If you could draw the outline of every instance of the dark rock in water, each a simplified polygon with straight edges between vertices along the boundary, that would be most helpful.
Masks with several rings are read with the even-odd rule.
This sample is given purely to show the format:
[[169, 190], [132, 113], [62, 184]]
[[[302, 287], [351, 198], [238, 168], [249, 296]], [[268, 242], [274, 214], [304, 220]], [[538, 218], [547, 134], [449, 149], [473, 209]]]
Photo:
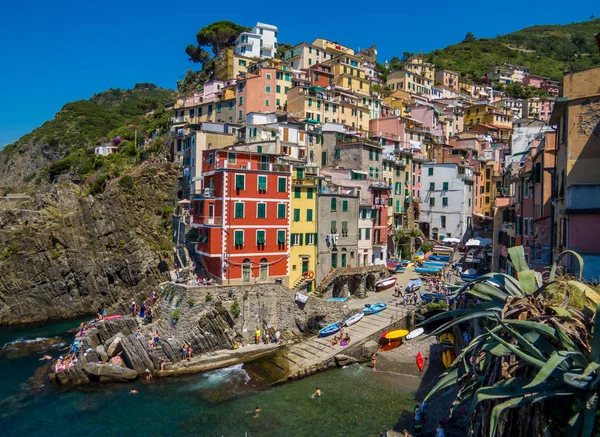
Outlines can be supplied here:
[[45, 352], [53, 348], [57, 348], [64, 345], [61, 339], [57, 337], [50, 338], [38, 338], [26, 340], [18, 340], [5, 344], [0, 350], [0, 357], [7, 359], [18, 359], [32, 354]]
[[305, 321], [297, 317], [296, 319], [295, 317], [295, 322], [296, 326], [300, 332], [304, 333], [305, 332], [308, 330], [308, 327]]
[[34, 389], [41, 389], [47, 386], [50, 381], [49, 372], [51, 371], [52, 365], [49, 361], [45, 364], [37, 369], [32, 377], [28, 378], [27, 383], [28, 386]]
[[111, 364], [91, 363], [86, 363], [83, 368], [85, 372], [91, 380], [97, 380], [101, 382], [123, 382], [136, 379], [138, 375], [136, 371], [123, 367], [116, 366]]
[[347, 355], [341, 354], [335, 356], [335, 363], [340, 367], [356, 363], [359, 361], [355, 358]]

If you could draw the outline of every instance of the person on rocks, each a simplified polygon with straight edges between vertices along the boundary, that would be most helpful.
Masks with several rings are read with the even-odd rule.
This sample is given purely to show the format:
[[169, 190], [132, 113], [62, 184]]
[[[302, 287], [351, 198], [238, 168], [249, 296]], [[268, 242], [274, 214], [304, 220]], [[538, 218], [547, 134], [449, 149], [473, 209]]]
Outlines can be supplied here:
[[146, 308], [146, 303], [147, 302], [143, 301], [140, 307], [139, 317], [143, 319], [145, 314]]
[[255, 343], [256, 345], [260, 344], [260, 342], [261, 332], [259, 327], [257, 327], [255, 333]]
[[155, 303], [157, 299], [157, 295], [156, 291], [152, 291], [152, 301], [153, 305]]
[[131, 389], [130, 392], [130, 394], [136, 394], [139, 392], [135, 389]]
[[135, 301], [132, 301], [130, 307], [130, 314], [132, 317], [135, 316], [136, 312], [136, 306]]
[[143, 336], [143, 334], [140, 328], [139, 328], [135, 331], [134, 336], [137, 338], [142, 338]]
[[145, 379], [148, 383], [151, 380], [153, 375], [152, 374], [150, 370], [148, 369], [146, 369], [145, 374]]
[[377, 356], [376, 352], [373, 352], [372, 356], [371, 357], [371, 366], [374, 370], [376, 368], [376, 364]]
[[192, 357], [192, 350], [191, 346], [188, 345], [187, 348], [187, 360], [190, 361]]
[[106, 319], [106, 318], [108, 314], [107, 308], [105, 307], [102, 312], [102, 320]]
[[182, 361], [186, 360], [187, 356], [187, 346], [184, 344], [182, 344], [181, 349], [182, 357]]
[[414, 437], [408, 432], [409, 431], [405, 429], [401, 432], [403, 432], [402, 437]]
[[281, 334], [279, 330], [278, 329], [275, 333], [275, 343], [279, 344], [281, 340]]
[[155, 348], [158, 345], [160, 337], [159, 332], [160, 331], [156, 330], [153, 337], [153, 341]]
[[165, 363], [165, 359], [161, 357], [159, 361], [160, 369], [162, 371], [164, 371]]
[[338, 344], [338, 337], [336, 336], [335, 335], [331, 341], [331, 343], [330, 347], [333, 347]]

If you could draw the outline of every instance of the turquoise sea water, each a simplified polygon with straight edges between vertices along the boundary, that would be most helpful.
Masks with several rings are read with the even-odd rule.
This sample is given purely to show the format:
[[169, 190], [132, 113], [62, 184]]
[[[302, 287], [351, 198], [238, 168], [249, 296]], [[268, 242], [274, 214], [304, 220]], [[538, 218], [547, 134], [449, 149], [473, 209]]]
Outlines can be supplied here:
[[[230, 437], [291, 436], [378, 436], [379, 432], [390, 428], [413, 404], [412, 394], [403, 389], [392, 375], [357, 365], [327, 372], [272, 388], [260, 389], [248, 376], [241, 365], [202, 374], [127, 384], [95, 385], [75, 390], [58, 390], [53, 387], [35, 390], [25, 383], [40, 365], [38, 359], [44, 354], [40, 352], [14, 359], [0, 358], [0, 436], [181, 436], [226, 436]], [[69, 343], [73, 337], [64, 331], [78, 324], [74, 321], [42, 327], [0, 329], [0, 346], [19, 338], [26, 339], [59, 336]], [[324, 394], [321, 399], [310, 398], [317, 385]], [[252, 413], [257, 406], [263, 410], [255, 420]], [[50, 349], [49, 355], [58, 356], [60, 349]], [[130, 388], [136, 388], [139, 394], [129, 394]]]

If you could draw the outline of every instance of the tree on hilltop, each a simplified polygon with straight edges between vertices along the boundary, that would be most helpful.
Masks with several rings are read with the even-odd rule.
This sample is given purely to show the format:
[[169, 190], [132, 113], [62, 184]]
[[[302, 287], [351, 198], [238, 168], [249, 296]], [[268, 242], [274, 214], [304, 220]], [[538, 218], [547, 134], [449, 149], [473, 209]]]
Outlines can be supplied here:
[[192, 45], [186, 46], [186, 52], [192, 61], [196, 63], [203, 63], [210, 59], [210, 53], [204, 49], [210, 47], [214, 56], [216, 56], [223, 50], [233, 44], [240, 33], [251, 29], [234, 23], [229, 21], [218, 21], [200, 29], [196, 36], [198, 46]]
[[464, 42], [472, 42], [476, 40], [476, 38], [472, 32], [467, 32], [467, 33], [463, 41]]

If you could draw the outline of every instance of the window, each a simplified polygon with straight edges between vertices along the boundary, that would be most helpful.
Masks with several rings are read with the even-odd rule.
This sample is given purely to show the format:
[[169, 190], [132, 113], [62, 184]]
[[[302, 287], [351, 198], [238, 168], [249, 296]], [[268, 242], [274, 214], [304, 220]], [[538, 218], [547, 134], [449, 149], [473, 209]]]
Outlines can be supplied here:
[[247, 65], [245, 60], [239, 60], [238, 64], [239, 66], [243, 66], [245, 67]]
[[269, 105], [269, 100], [265, 100], [265, 106], [268, 107]]
[[277, 218], [284, 219], [286, 218], [286, 204], [280, 203], [279, 205], [278, 203], [277, 214]]
[[292, 235], [291, 233], [291, 245], [294, 246], [302, 245], [302, 234], [293, 233]]
[[281, 93], [281, 87], [280, 85], [276, 85], [276, 93]]
[[267, 177], [265, 176], [258, 176], [258, 188], [259, 192], [266, 192], [267, 188]]
[[284, 230], [278, 230], [277, 233], [277, 244], [280, 245], [285, 245], [286, 241], [286, 231]]
[[371, 148], [369, 151], [369, 160], [373, 160], [373, 151]]
[[240, 96], [239, 99], [239, 105], [243, 105], [243, 96]]
[[234, 207], [234, 218], [244, 218], [244, 203], [242, 202], [235, 202]]
[[266, 231], [264, 230], [258, 230], [256, 234], [256, 239], [257, 245], [262, 245], [266, 244]]
[[331, 199], [331, 211], [336, 211], [337, 209], [337, 198], [333, 197]]
[[342, 252], [341, 257], [341, 266], [342, 268], [346, 267], [346, 257], [347, 257], [346, 253]]
[[238, 118], [241, 119], [243, 118], [243, 111], [241, 110], [239, 110], [238, 114]]
[[313, 219], [313, 210], [311, 209], [307, 209], [306, 214], [306, 221], [311, 222]]
[[442, 206], [448, 206], [448, 199], [447, 197], [443, 197], [442, 200]]
[[376, 151], [375, 154], [375, 160], [378, 161], [379, 161], [379, 151]]
[[430, 206], [435, 206], [435, 198], [431, 197], [430, 196], [430, 200], [429, 202]]
[[308, 245], [314, 245], [316, 240], [316, 235], [318, 234], [312, 233], [306, 233], [305, 236], [305, 244]]
[[346, 221], [342, 221], [342, 235], [343, 237], [347, 237], [348, 235], [348, 222]]
[[266, 86], [265, 91], [267, 92], [265, 93], [269, 93], [271, 92], [271, 88], [270, 86]]
[[313, 189], [311, 188], [307, 188], [307, 199], [313, 199]]
[[240, 230], [236, 230], [235, 232], [234, 230], [234, 243], [236, 247], [237, 248], [238, 248], [244, 245], [244, 231]]
[[443, 191], [447, 191], [448, 190], [449, 184], [448, 182], [443, 182]]
[[433, 182], [431, 182], [429, 186], [429, 190], [431, 191], [435, 190], [435, 183]]
[[429, 169], [428, 167], [428, 174], [429, 176], [433, 176], [434, 174], [434, 170], [431, 166]]
[[285, 192], [287, 191], [287, 187], [286, 178], [284, 177], [278, 177], [278, 192]]
[[337, 253], [332, 253], [331, 256], [331, 267], [333, 268], [337, 268]]
[[348, 210], [348, 200], [343, 200], [342, 203], [342, 211], [347, 212]]
[[331, 234], [337, 234], [337, 222], [335, 221], [331, 221], [331, 226], [330, 231], [331, 229]]
[[365, 238], [363, 239], [368, 240], [370, 240], [371, 236], [371, 229], [369, 228], [365, 228]]
[[301, 188], [299, 187], [295, 187], [294, 190], [294, 198], [301, 198]]
[[336, 148], [335, 151], [335, 159], [340, 159], [341, 155], [341, 151], [340, 148]]
[[293, 212], [293, 220], [296, 222], [300, 221], [300, 209], [294, 209]]
[[266, 203], [258, 203], [257, 206], [257, 218], [266, 218]]
[[235, 177], [235, 189], [238, 190], [244, 190], [245, 188], [245, 175], [241, 174], [236, 174]]
[[361, 240], [362, 236], [362, 230], [360, 227], [358, 230], [358, 240]]
[[236, 154], [234, 153], [228, 153], [228, 164], [235, 164], [236, 162]]

